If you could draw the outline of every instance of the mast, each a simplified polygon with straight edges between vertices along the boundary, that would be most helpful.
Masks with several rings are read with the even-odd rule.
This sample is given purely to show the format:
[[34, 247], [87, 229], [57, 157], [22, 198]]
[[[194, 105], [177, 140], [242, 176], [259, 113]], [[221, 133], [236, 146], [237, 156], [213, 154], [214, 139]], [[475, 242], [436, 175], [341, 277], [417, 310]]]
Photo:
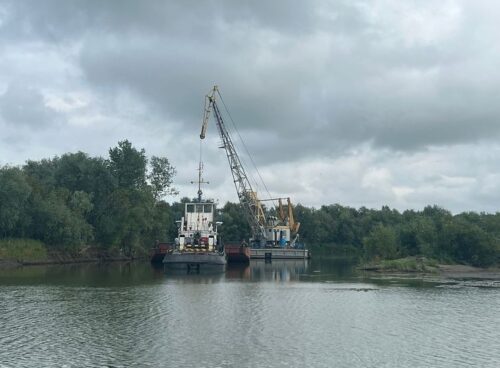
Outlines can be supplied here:
[[200, 143], [200, 157], [198, 171], [198, 179], [195, 183], [195, 181], [191, 181], [191, 184], [197, 183], [198, 185], [198, 193], [197, 191], [198, 198], [198, 202], [201, 202], [202, 200], [202, 195], [203, 193], [201, 187], [202, 184], [209, 184], [209, 182], [208, 181], [204, 181], [202, 176], [203, 170], [203, 164], [201, 152], [201, 140]]

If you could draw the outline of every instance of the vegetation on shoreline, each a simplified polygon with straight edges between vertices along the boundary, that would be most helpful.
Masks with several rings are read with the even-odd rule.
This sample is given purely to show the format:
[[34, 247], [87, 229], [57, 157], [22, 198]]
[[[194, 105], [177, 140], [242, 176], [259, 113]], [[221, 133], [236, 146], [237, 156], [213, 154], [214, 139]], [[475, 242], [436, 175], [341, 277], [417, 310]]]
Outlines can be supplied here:
[[36, 240], [30, 239], [0, 239], [0, 259], [6, 259], [20, 261], [28, 260], [33, 261], [44, 261], [48, 258], [46, 246], [41, 242]]
[[418, 256], [436, 260], [441, 263], [459, 263], [482, 267], [498, 264], [500, 257], [500, 213], [492, 214], [468, 212], [454, 215], [445, 209], [435, 206], [427, 206], [422, 211], [408, 210], [401, 212], [385, 206], [379, 210], [363, 208], [357, 209], [336, 205], [323, 206], [316, 210], [298, 205], [296, 209], [296, 216], [301, 222], [301, 232], [303, 239], [310, 243], [316, 244], [331, 251], [347, 251], [360, 257], [364, 263], [378, 263], [382, 260], [391, 260]]
[[[28, 162], [22, 167], [0, 167], [0, 237], [5, 245], [5, 239], [18, 239], [17, 244], [25, 243], [26, 248], [34, 248], [25, 239], [30, 239], [44, 243], [46, 250], [61, 250], [78, 254], [84, 247], [93, 246], [104, 250], [121, 249], [125, 255], [141, 253], [150, 248], [156, 239], [165, 239], [167, 235], [167, 225], [170, 221], [170, 205], [164, 200], [164, 196], [175, 191], [171, 186], [175, 170], [164, 156], [147, 158], [144, 150], [136, 150], [129, 141], [125, 140], [109, 150], [109, 158], [91, 157], [82, 152], [64, 154], [60, 157]], [[2, 246], [4, 256], [15, 256], [14, 248]]]
[[438, 262], [433, 259], [428, 259], [424, 257], [405, 257], [405, 258], [386, 260], [381, 260], [377, 262], [373, 262], [364, 264], [359, 268], [362, 270], [371, 271], [394, 272], [408, 272], [431, 273], [436, 272], [438, 268]]
[[[0, 259], [17, 259], [26, 255], [22, 252], [31, 252], [30, 257], [44, 259], [49, 251], [58, 250], [77, 254], [87, 247], [98, 248], [105, 252], [120, 252], [127, 256], [144, 255], [156, 241], [173, 241], [177, 233], [175, 221], [182, 216], [186, 198], [168, 204], [165, 197], [176, 192], [172, 186], [175, 170], [166, 157], [147, 157], [144, 149], [138, 150], [126, 139], [110, 150], [108, 158], [92, 157], [82, 152], [70, 153], [50, 159], [31, 161], [20, 167], [0, 166]], [[483, 267], [498, 264], [500, 257], [500, 213], [492, 214], [468, 212], [455, 215], [437, 206], [427, 206], [421, 211], [408, 210], [403, 212], [384, 206], [379, 210], [362, 207], [358, 209], [337, 205], [325, 205], [317, 209], [299, 205], [295, 207], [296, 217], [301, 223], [301, 241], [314, 246], [314, 252], [326, 255], [342, 255], [361, 259], [366, 264], [383, 264], [385, 268], [416, 269], [422, 266], [411, 260], [419, 257], [444, 263], [460, 263]], [[226, 241], [240, 241], [250, 236], [250, 230], [238, 204], [227, 202], [220, 212], [222, 238]], [[390, 261], [403, 258], [407, 260]]]

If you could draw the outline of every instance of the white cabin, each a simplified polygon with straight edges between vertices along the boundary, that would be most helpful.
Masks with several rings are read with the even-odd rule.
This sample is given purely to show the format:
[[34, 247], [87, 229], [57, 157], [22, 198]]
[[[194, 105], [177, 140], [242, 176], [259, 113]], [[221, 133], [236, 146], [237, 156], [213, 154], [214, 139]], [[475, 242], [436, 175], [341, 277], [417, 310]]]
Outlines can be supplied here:
[[179, 235], [176, 240], [179, 250], [206, 250], [215, 251], [218, 243], [217, 234], [217, 226], [223, 222], [215, 222], [215, 204], [211, 202], [200, 202], [196, 203], [186, 203], [184, 215], [178, 223], [179, 227]]

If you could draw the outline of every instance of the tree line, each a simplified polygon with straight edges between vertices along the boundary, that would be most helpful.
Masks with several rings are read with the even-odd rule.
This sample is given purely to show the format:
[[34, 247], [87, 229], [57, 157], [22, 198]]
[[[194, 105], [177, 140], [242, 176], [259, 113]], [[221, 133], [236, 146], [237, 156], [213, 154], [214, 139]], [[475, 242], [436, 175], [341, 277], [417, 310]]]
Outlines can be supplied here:
[[43, 159], [39, 161], [27, 161], [25, 165], [18, 167], [5, 166], [0, 169], [0, 238], [20, 238], [40, 240], [50, 249], [78, 250], [85, 246], [91, 245], [106, 249], [118, 248], [129, 254], [144, 249], [150, 248], [155, 239], [161, 239], [167, 236], [166, 224], [170, 222], [170, 213], [169, 204], [163, 199], [166, 194], [173, 193], [172, 181], [176, 171], [166, 157], [155, 157], [147, 158], [144, 149], [139, 150], [133, 147], [129, 140], [118, 142], [116, 147], [109, 149], [109, 158], [91, 157], [84, 152], [70, 153], [50, 159]]
[[[27, 162], [21, 167], [4, 166], [0, 168], [0, 238], [22, 238], [42, 241], [50, 249], [78, 250], [85, 246], [92, 246], [104, 249], [120, 249], [129, 254], [145, 253], [157, 241], [173, 241], [177, 234], [176, 221], [183, 215], [184, 204], [191, 199], [185, 198], [169, 203], [166, 198], [177, 191], [172, 187], [175, 170], [166, 157], [147, 157], [144, 149], [138, 150], [127, 139], [109, 150], [108, 158], [92, 157], [82, 152], [64, 154], [60, 157]], [[352, 208], [336, 204], [312, 208], [300, 205], [295, 206], [295, 216], [301, 223], [300, 234], [302, 242], [328, 253], [350, 255], [368, 260], [392, 259], [410, 256], [422, 256], [445, 262], [457, 262], [480, 266], [498, 265], [500, 254], [500, 213], [493, 214], [469, 212], [455, 214], [436, 206], [427, 206], [422, 211], [408, 210], [401, 212], [385, 206], [380, 209]], [[239, 241], [250, 238], [250, 231], [238, 204], [227, 202], [220, 210], [218, 221], [223, 221], [220, 231], [224, 241]]]
[[[420, 256], [446, 263], [463, 263], [482, 267], [498, 264], [500, 260], [500, 213], [491, 214], [485, 213], [466, 212], [454, 215], [449, 211], [437, 206], [427, 206], [422, 211], [408, 210], [401, 212], [383, 205], [382, 209], [370, 209], [363, 207], [357, 209], [336, 204], [322, 206], [317, 209], [299, 205], [295, 206], [295, 218], [302, 223], [299, 231], [302, 242], [320, 252], [325, 254], [352, 256], [368, 261], [403, 258], [410, 256]], [[250, 233], [239, 206], [228, 202], [223, 209], [223, 235], [225, 239], [242, 239]]]
[[401, 212], [385, 206], [379, 210], [363, 208], [357, 209], [337, 205], [323, 206], [317, 210], [297, 205], [297, 217], [301, 220], [303, 237], [313, 244], [320, 244], [328, 248], [344, 250], [368, 260], [375, 259], [392, 259], [410, 256], [423, 256], [443, 262], [467, 263], [476, 266], [486, 266], [497, 264], [500, 259], [500, 213], [495, 214], [467, 212], [454, 215], [450, 212], [437, 206], [427, 206], [422, 211], [408, 210]]

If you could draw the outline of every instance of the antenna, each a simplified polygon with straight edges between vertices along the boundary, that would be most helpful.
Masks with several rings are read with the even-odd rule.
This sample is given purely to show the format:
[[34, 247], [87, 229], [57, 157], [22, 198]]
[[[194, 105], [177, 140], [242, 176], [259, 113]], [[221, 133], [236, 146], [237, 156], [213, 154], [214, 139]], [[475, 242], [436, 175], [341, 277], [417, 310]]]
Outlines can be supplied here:
[[198, 180], [196, 181], [192, 181], [189, 183], [193, 184], [197, 183], [198, 185], [198, 193], [197, 191], [198, 197], [198, 202], [202, 202], [202, 195], [203, 193], [201, 187], [202, 184], [209, 184], [209, 182], [204, 180], [202, 176], [203, 170], [202, 152], [201, 147], [202, 149], [201, 143], [201, 139], [200, 142], [200, 157], [198, 171]]

